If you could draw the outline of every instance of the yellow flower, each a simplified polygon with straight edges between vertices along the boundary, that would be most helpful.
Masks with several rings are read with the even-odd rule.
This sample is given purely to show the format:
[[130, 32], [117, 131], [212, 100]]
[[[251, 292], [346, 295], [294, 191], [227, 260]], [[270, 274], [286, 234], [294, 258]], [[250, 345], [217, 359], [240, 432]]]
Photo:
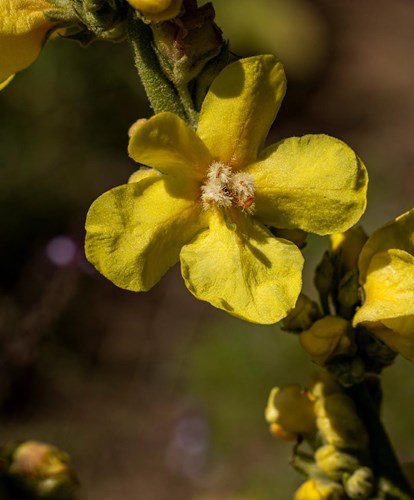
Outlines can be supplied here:
[[145, 18], [151, 21], [158, 22], [169, 20], [177, 16], [180, 12], [182, 4], [182, 0], [128, 0], [128, 3], [143, 14]]
[[122, 288], [137, 291], [149, 290], [179, 259], [185, 284], [193, 295], [242, 319], [265, 324], [277, 322], [293, 308], [300, 292], [303, 258], [299, 249], [292, 242], [273, 236], [267, 226], [308, 231], [323, 234], [345, 230], [359, 219], [365, 207], [367, 177], [365, 168], [353, 151], [341, 141], [324, 135], [285, 139], [263, 150], [264, 141], [284, 96], [286, 82], [282, 65], [274, 56], [266, 55], [244, 59], [227, 66], [213, 82], [202, 106], [197, 132], [172, 113], [159, 113], [135, 128], [129, 144], [129, 154], [136, 162], [153, 168], [152, 173], [105, 193], [92, 204], [86, 222], [86, 256], [101, 273]]
[[359, 261], [360, 281], [364, 291], [364, 301], [362, 306], [357, 312], [354, 318], [354, 325], [363, 324], [393, 350], [400, 353], [409, 360], [414, 361], [414, 209], [412, 209], [376, 231], [371, 235], [362, 250]]
[[47, 19], [43, 12], [51, 7], [50, 3], [44, 0], [0, 0], [0, 90], [10, 81], [13, 74], [28, 67], [38, 56], [49, 32], [52, 28], [54, 24]]

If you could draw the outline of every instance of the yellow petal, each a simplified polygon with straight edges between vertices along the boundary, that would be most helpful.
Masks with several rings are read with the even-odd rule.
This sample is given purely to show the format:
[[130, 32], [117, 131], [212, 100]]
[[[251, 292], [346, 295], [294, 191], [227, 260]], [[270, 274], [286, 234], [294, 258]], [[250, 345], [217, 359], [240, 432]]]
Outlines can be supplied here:
[[237, 222], [237, 229], [226, 223], [218, 213], [211, 216], [209, 229], [202, 232], [190, 243], [184, 246], [180, 255], [182, 274], [191, 293], [201, 300], [205, 300], [214, 306], [242, 319], [256, 323], [267, 324], [274, 323], [285, 317], [294, 306], [301, 288], [301, 274], [303, 258], [296, 246], [290, 242], [273, 237], [267, 229], [242, 215]]
[[341, 141], [325, 135], [308, 135], [303, 137], [286, 139], [268, 148], [263, 152], [260, 160], [246, 170], [253, 177], [256, 187], [255, 201], [256, 207], [256, 216], [265, 224], [280, 228], [298, 228], [321, 235], [344, 231], [357, 222], [363, 213], [366, 205], [367, 173], [363, 163], [347, 145]]
[[223, 69], [210, 88], [202, 106], [197, 133], [205, 143], [216, 160], [230, 164], [238, 170], [256, 159], [258, 152], [262, 148], [270, 127], [276, 116], [285, 92], [286, 84], [285, 75], [282, 64], [272, 55], [262, 55], [239, 60]]
[[85, 245], [87, 258], [101, 273], [119, 287], [135, 291], [146, 291], [156, 284], [169, 268], [173, 266], [178, 260], [181, 247], [192, 239], [203, 226], [203, 217], [192, 201], [172, 197], [169, 193], [163, 178], [148, 176], [139, 181], [120, 186], [105, 193], [93, 203], [88, 213], [86, 224], [86, 240]]
[[365, 301], [362, 306], [357, 312], [354, 319], [355, 325], [364, 321], [380, 321], [390, 318], [396, 318], [414, 314], [414, 257], [403, 250], [392, 249], [374, 255], [370, 263], [364, 288]]
[[137, 162], [156, 169], [167, 175], [191, 181], [201, 181], [212, 161], [211, 157], [206, 147], [192, 129], [181, 119], [172, 113], [164, 112], [155, 115], [135, 129], [129, 143], [129, 155]]
[[43, 10], [52, 8], [50, 4], [43, 0], [0, 0], [0, 82], [3, 82], [15, 73], [27, 67], [36, 59], [39, 54], [46, 37], [48, 31], [52, 28], [53, 24], [43, 15]]
[[362, 250], [359, 261], [360, 277], [361, 284], [365, 283], [368, 267], [373, 256], [378, 253], [394, 248], [404, 250], [414, 256], [414, 209], [411, 210], [403, 214], [377, 230], [371, 235]]
[[370, 261], [364, 286], [365, 301], [354, 317], [354, 324], [363, 324], [386, 343], [390, 348], [408, 358], [414, 361], [414, 257], [403, 250], [391, 249], [374, 255]]

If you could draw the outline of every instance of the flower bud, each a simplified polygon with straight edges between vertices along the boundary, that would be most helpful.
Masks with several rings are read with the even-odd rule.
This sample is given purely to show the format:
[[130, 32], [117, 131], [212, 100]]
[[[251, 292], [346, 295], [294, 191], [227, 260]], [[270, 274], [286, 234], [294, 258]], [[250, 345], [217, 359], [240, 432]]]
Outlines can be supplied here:
[[338, 483], [331, 481], [319, 479], [309, 479], [301, 485], [295, 493], [294, 500], [342, 500], [344, 497], [344, 492], [342, 487]]
[[56, 500], [65, 499], [69, 500], [74, 498], [75, 492], [77, 488], [77, 481], [70, 465], [70, 460], [67, 454], [50, 445], [35, 441], [27, 441], [18, 446], [12, 453], [8, 473], [15, 488], [38, 498]]
[[315, 417], [313, 409], [313, 403], [309, 398], [306, 392], [297, 384], [293, 384], [280, 388], [273, 388], [270, 394], [267, 406], [265, 412], [265, 418], [271, 424], [277, 424], [280, 428], [273, 428], [273, 433], [283, 438], [283, 433], [287, 436], [304, 435], [308, 434], [316, 430], [315, 423]]
[[347, 357], [335, 358], [329, 366], [329, 370], [333, 373], [342, 386], [349, 387], [363, 381], [366, 375], [366, 369], [364, 361], [360, 356], [355, 356], [351, 357]]
[[161, 67], [170, 80], [176, 85], [182, 85], [197, 77], [208, 62], [219, 55], [225, 44], [220, 30], [214, 21], [215, 14], [213, 6], [209, 3], [199, 8], [187, 8], [185, 14], [181, 16], [178, 23], [171, 22], [158, 24], [152, 26], [154, 45]]
[[303, 331], [300, 335], [300, 343], [304, 350], [308, 352], [314, 362], [322, 366], [326, 364], [333, 356], [349, 352], [352, 347], [351, 341], [348, 335], [350, 329], [350, 325], [345, 319], [335, 316], [327, 316], [315, 322], [308, 330]]
[[180, 12], [182, 5], [182, 0], [128, 0], [128, 3], [134, 8], [140, 12], [144, 17], [150, 21], [157, 22], [165, 21], [176, 17]]
[[344, 473], [347, 472], [351, 473], [357, 469], [359, 465], [359, 462], [357, 458], [350, 454], [340, 450], [331, 444], [327, 444], [317, 449], [314, 456], [318, 467], [329, 477], [334, 480], [341, 480]]
[[344, 485], [346, 493], [352, 500], [364, 500], [372, 497], [372, 493], [374, 492], [375, 484], [375, 480], [374, 475], [371, 469], [367, 467], [360, 467], [346, 480]]
[[321, 313], [318, 304], [310, 299], [305, 294], [300, 294], [294, 308], [282, 322], [283, 329], [293, 332], [301, 332], [310, 328], [315, 321], [321, 317]]
[[343, 393], [336, 393], [329, 396], [317, 399], [315, 403], [316, 424], [326, 443], [331, 444], [339, 448], [347, 448], [357, 450], [365, 449], [368, 444], [368, 436], [365, 428], [357, 413], [352, 399]]

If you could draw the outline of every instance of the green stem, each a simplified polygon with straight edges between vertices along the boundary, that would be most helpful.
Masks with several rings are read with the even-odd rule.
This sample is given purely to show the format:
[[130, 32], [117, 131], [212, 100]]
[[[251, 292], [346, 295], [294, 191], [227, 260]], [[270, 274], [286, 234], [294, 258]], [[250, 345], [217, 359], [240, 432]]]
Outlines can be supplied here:
[[365, 425], [369, 436], [369, 443], [371, 456], [373, 464], [373, 471], [375, 475], [379, 480], [379, 485], [388, 485], [389, 491], [393, 491], [397, 495], [392, 498], [407, 499], [414, 499], [414, 494], [403, 473], [391, 443], [378, 414], [377, 409], [364, 382], [351, 387], [346, 390], [356, 404], [357, 410]]
[[187, 84], [183, 84], [181, 85], [177, 85], [177, 90], [181, 99], [183, 106], [188, 117], [188, 121], [190, 125], [193, 129], [196, 129], [198, 121], [199, 116], [198, 112], [194, 109], [194, 103], [189, 90]]
[[128, 21], [128, 36], [133, 50], [135, 63], [140, 77], [151, 105], [155, 113], [166, 111], [174, 113], [188, 122], [188, 119], [180, 98], [173, 85], [167, 78], [162, 71], [155, 53], [152, 46], [152, 33], [150, 27], [144, 23], [131, 12]]

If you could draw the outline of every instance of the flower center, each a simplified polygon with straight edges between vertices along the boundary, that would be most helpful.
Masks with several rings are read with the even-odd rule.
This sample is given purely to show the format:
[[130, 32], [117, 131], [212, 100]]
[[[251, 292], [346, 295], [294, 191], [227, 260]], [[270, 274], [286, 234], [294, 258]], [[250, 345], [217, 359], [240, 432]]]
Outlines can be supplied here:
[[206, 210], [213, 207], [224, 208], [228, 208], [235, 206], [251, 214], [254, 212], [254, 192], [255, 186], [252, 178], [249, 174], [241, 172], [233, 172], [229, 165], [219, 162], [213, 162], [208, 169], [206, 180], [204, 184], [201, 188], [201, 199], [203, 208]]

